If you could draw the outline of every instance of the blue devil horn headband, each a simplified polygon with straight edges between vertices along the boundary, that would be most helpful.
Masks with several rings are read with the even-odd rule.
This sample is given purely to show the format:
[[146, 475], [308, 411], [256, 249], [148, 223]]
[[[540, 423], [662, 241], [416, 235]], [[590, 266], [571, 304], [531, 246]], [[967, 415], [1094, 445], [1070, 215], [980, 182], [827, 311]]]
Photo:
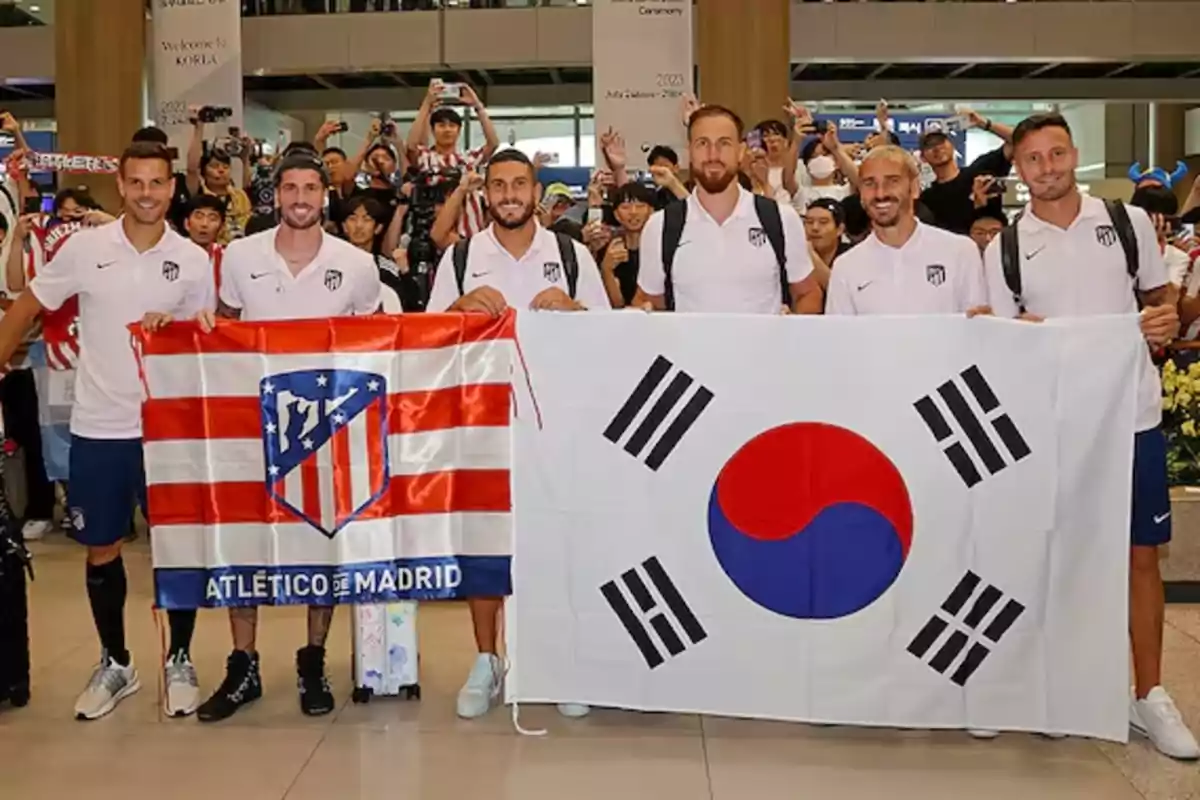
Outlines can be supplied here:
[[1183, 161], [1177, 161], [1175, 170], [1170, 174], [1158, 167], [1142, 172], [1140, 162], [1136, 162], [1130, 167], [1128, 175], [1131, 181], [1137, 184], [1151, 180], [1156, 182], [1167, 188], [1172, 188], [1173, 184], [1182, 179], [1188, 172], [1188, 167]]

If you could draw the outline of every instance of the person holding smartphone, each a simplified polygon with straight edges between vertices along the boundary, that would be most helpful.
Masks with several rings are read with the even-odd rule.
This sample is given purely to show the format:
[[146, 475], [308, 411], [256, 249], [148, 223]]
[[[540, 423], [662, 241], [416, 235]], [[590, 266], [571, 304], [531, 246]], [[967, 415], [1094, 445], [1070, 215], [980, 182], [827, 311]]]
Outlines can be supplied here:
[[[407, 142], [407, 150], [410, 161], [423, 173], [437, 175], [473, 171], [482, 173], [482, 167], [500, 147], [500, 141], [494, 125], [475, 91], [467, 84], [448, 84], [436, 79], [430, 82], [429, 88], [411, 128]], [[483, 230], [487, 223], [482, 195], [478, 190], [469, 196], [459, 221], [458, 233], [461, 238], [466, 238]], [[458, 146], [463, 124], [463, 117], [450, 106], [459, 103], [471, 107], [480, 124], [485, 140], [484, 146], [467, 152], [459, 151]], [[433, 137], [433, 147], [426, 145], [431, 132]], [[457, 86], [457, 92], [452, 96], [447, 90]]]
[[613, 308], [623, 308], [631, 303], [637, 291], [637, 278], [640, 265], [641, 232], [654, 210], [655, 192], [646, 186], [635, 182], [629, 182], [617, 189], [611, 196], [613, 214], [619, 226], [613, 231], [611, 240], [602, 252], [600, 259], [601, 273], [607, 293]]
[[[971, 109], [961, 109], [963, 128], [978, 128], [994, 134], [1002, 140], [1001, 146], [977, 158], [968, 166], [960, 168], [956, 160], [957, 154], [952, 140], [944, 130], [928, 130], [920, 139], [921, 158], [933, 169], [935, 181], [921, 192], [922, 203], [932, 212], [935, 226], [964, 235], [969, 232], [977, 206], [973, 200], [976, 177], [981, 176], [1005, 177], [1012, 170], [1012, 128], [984, 117]], [[995, 210], [1002, 210], [1000, 195], [988, 195], [987, 204]]]

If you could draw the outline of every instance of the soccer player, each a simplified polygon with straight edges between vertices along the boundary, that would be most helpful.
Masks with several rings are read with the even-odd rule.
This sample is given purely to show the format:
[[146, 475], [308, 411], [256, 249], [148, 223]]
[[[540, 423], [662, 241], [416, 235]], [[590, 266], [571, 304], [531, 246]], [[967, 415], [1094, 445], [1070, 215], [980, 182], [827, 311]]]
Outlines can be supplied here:
[[[118, 184], [124, 212], [118, 221], [76, 233], [32, 281], [0, 322], [0, 363], [7, 362], [40, 312], [59, 308], [67, 299], [78, 294], [81, 352], [72, 413], [68, 503], [74, 538], [87, 547], [86, 586], [102, 650], [100, 661], [74, 707], [78, 719], [96, 719], [109, 713], [119, 701], [140, 689], [139, 677], [126, 646], [124, 620], [127, 578], [120, 551], [137, 501], [146, 510], [146, 492], [141, 439], [141, 406], [143, 390], [126, 325], [140, 321], [152, 329], [173, 318], [190, 318], [213, 305], [212, 284], [207, 254], [165, 224], [175, 187], [169, 153], [160, 143], [140, 142], [130, 145], [119, 161]], [[167, 665], [167, 713], [190, 714], [198, 700], [195, 671], [188, 655], [196, 611], [172, 611], [170, 655]]]
[[[322, 215], [331, 182], [321, 158], [313, 153], [296, 151], [282, 159], [276, 170], [276, 201], [281, 220], [278, 226], [230, 243], [224, 254], [217, 317], [246, 320], [316, 319], [376, 313], [380, 305], [381, 284], [378, 270], [370, 254], [324, 231]], [[227, 662], [227, 674], [222, 684], [197, 712], [198, 719], [206, 722], [226, 719], [263, 694], [256, 645], [258, 607], [230, 608], [234, 649]], [[296, 653], [300, 706], [304, 715], [325, 715], [334, 709], [334, 699], [324, 672], [326, 639], [334, 609], [332, 605], [312, 605], [308, 613], [308, 643]], [[210, 331], [216, 320], [211, 312], [200, 315], [200, 326]]]

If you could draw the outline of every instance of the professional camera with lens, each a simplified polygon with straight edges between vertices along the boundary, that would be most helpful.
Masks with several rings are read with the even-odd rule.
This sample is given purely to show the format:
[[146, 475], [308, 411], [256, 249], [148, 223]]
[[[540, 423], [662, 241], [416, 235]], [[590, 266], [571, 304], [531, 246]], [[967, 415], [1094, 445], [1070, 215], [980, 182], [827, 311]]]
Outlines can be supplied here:
[[413, 274], [421, 289], [423, 301], [427, 301], [434, 271], [441, 255], [431, 237], [432, 228], [441, 207], [460, 182], [463, 173], [458, 169], [444, 169], [437, 171], [421, 171], [408, 174], [407, 179], [412, 185], [409, 211], [406, 218], [408, 229], [408, 241], [407, 248], [409, 263]]
[[231, 107], [209, 106], [201, 106], [197, 112], [197, 118], [200, 122], [208, 124], [217, 122], [224, 119], [227, 119], [233, 116], [233, 111]]

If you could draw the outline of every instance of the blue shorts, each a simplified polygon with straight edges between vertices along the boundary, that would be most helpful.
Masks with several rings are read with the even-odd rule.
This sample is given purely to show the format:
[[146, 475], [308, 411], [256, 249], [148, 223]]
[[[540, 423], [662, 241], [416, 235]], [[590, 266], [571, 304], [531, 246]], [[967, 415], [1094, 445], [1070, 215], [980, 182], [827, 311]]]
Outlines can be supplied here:
[[136, 504], [147, 512], [147, 494], [141, 439], [90, 439], [73, 434], [69, 456], [68, 513], [73, 537], [80, 543], [91, 546], [106, 546], [120, 541], [129, 532]]
[[1135, 546], [1156, 546], [1168, 543], [1171, 538], [1171, 510], [1167, 472], [1166, 439], [1160, 426], [1135, 434], [1131, 523], [1131, 544]]

